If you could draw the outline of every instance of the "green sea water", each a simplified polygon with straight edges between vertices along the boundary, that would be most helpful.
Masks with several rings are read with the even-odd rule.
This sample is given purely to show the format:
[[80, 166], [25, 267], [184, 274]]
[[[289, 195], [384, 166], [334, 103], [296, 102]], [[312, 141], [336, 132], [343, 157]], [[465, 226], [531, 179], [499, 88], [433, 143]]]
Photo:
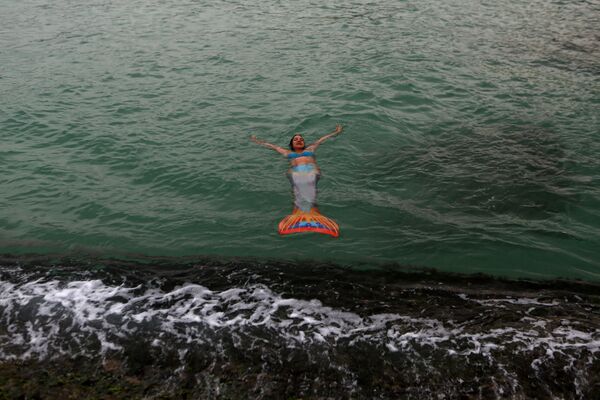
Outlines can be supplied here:
[[[469, 273], [479, 272], [514, 277], [600, 279], [600, 3], [596, 1], [470, 1], [293, 1], [55, 0], [3, 1], [0, 16], [0, 253], [50, 253], [89, 252], [105, 256], [158, 255], [173, 256], [204, 255], [333, 261], [350, 265], [387, 263], [431, 267], [445, 271]], [[285, 147], [294, 132], [302, 132], [309, 142], [333, 130], [337, 122], [346, 126], [343, 134], [321, 145], [316, 155], [323, 174], [319, 187], [320, 211], [339, 222], [342, 237], [335, 239], [319, 235], [278, 236], [275, 226], [292, 209], [286, 159], [248, 141], [251, 134]]]

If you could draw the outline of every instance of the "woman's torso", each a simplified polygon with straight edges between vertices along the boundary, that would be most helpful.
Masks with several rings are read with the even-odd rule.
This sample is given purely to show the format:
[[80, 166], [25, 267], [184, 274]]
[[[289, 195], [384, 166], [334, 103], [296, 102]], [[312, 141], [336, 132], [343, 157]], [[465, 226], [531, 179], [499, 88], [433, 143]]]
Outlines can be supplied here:
[[287, 157], [290, 162], [290, 166], [293, 170], [295, 166], [296, 167], [303, 165], [309, 166], [312, 165], [318, 173], [319, 169], [317, 165], [314, 152], [309, 150], [305, 150], [302, 152], [292, 152], [288, 153]]

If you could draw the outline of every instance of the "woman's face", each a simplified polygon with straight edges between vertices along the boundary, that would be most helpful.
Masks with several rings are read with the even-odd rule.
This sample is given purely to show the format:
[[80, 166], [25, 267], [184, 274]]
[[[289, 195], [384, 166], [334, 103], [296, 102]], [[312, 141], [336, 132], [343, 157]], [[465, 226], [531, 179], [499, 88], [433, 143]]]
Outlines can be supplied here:
[[294, 150], [301, 150], [305, 148], [305, 145], [303, 137], [300, 135], [296, 135], [293, 137], [292, 144]]

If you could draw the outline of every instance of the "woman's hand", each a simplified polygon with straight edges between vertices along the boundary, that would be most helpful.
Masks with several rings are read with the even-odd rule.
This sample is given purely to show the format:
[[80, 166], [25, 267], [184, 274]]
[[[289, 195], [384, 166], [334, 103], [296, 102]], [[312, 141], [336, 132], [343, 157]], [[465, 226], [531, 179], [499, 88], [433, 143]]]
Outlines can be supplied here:
[[336, 124], [336, 130], [335, 128], [334, 134], [338, 135], [339, 134], [343, 131], [343, 128], [341, 124]]
[[258, 144], [262, 144], [262, 143], [255, 135], [251, 135], [250, 138], [251, 141]]
[[251, 135], [250, 138], [251, 141], [260, 145], [271, 149], [274, 150], [283, 155], [288, 155], [289, 151], [280, 147], [267, 142], [265, 140], [259, 139], [254, 135]]

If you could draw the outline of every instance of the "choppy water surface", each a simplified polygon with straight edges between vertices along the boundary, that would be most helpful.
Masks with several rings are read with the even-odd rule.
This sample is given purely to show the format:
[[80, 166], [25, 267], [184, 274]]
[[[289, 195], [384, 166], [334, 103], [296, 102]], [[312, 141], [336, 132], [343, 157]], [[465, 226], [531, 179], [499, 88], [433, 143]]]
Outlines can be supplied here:
[[[138, 253], [160, 255], [218, 254], [376, 262], [389, 261], [466, 272], [476, 271], [512, 276], [598, 278], [600, 233], [599, 161], [600, 46], [597, 26], [600, 10], [598, 1], [433, 2], [429, 1], [341, 2], [277, 2], [39, 1], [18, 2], [6, 1], [1, 14], [0, 146], [0, 246], [4, 252], [61, 252], [81, 249], [110, 255]], [[291, 208], [291, 195], [284, 174], [286, 163], [273, 152], [248, 142], [250, 133], [284, 146], [293, 132], [301, 131], [311, 140], [332, 130], [337, 121], [347, 126], [341, 137], [320, 147], [318, 157], [324, 176], [320, 184], [320, 210], [339, 221], [343, 233], [340, 241], [319, 237], [279, 238], [275, 226]]]

